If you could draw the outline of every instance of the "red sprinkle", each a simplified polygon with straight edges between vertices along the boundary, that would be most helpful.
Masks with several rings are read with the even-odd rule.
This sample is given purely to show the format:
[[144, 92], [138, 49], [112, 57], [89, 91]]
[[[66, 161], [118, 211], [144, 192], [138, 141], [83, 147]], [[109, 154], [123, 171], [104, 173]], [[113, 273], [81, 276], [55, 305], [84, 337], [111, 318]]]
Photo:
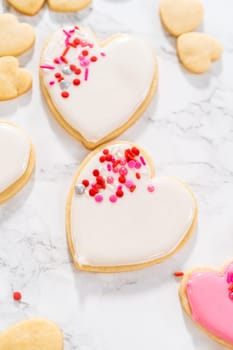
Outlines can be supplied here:
[[65, 91], [64, 90], [61, 94], [62, 97], [64, 98], [68, 98], [69, 96], [69, 92]]
[[89, 191], [89, 195], [93, 197], [98, 193], [98, 189], [94, 188], [91, 188]]
[[65, 63], [68, 63], [68, 60], [63, 56], [61, 56], [61, 60]]
[[81, 69], [77, 68], [78, 69], [74, 69], [76, 70], [74, 71], [76, 75], [80, 75], [81, 73]]
[[16, 301], [20, 301], [22, 298], [22, 294], [19, 292], [17, 291], [13, 293], [13, 299]]
[[120, 198], [124, 196], [124, 192], [122, 190], [118, 189], [116, 192], [116, 196]]
[[119, 182], [121, 183], [125, 183], [126, 181], [126, 180], [125, 176], [121, 175], [118, 179]]
[[106, 161], [106, 157], [105, 156], [101, 156], [99, 159], [101, 163], [105, 162]]
[[59, 64], [59, 62], [58, 58], [55, 58], [54, 61], [55, 64]]
[[130, 192], [134, 192], [136, 188], [136, 185], [132, 185], [130, 188]]
[[77, 45], [76, 46], [80, 44], [80, 39], [76, 38], [73, 40], [73, 44]]
[[137, 179], [140, 179], [141, 177], [140, 173], [136, 173], [135, 175]]
[[113, 160], [112, 159], [112, 155], [108, 154], [106, 156], [106, 160], [109, 161]]
[[89, 53], [88, 50], [83, 50], [82, 53], [83, 56], [88, 56]]
[[70, 68], [73, 72], [74, 71], [77, 69], [76, 65], [72, 64], [71, 63]]
[[109, 150], [108, 149], [104, 149], [103, 152], [104, 156], [105, 155], [109, 154]]
[[98, 169], [94, 169], [93, 171], [93, 175], [96, 177], [99, 176], [99, 170]]
[[92, 56], [91, 59], [92, 62], [96, 62], [98, 60], [96, 56]]
[[132, 147], [132, 149], [131, 150], [134, 155], [138, 156], [140, 153], [140, 152], [136, 147]]
[[86, 187], [90, 186], [89, 185], [89, 181], [86, 179], [85, 178], [82, 182], [82, 184]]
[[55, 78], [60, 78], [61, 76], [61, 74], [60, 73], [56, 73], [55, 76]]
[[177, 277], [183, 277], [184, 275], [184, 273], [179, 271], [178, 272], [174, 272], [174, 276]]
[[77, 86], [80, 85], [81, 81], [78, 79], [74, 79], [73, 81], [73, 85]]
[[62, 54], [62, 56], [65, 56], [68, 52], [70, 48], [71, 47], [67, 46]]

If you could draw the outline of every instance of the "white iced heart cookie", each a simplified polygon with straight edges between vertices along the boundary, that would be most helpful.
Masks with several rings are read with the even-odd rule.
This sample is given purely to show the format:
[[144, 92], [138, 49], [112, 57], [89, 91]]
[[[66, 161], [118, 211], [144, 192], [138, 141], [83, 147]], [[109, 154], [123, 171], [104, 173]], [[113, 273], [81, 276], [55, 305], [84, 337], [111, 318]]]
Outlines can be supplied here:
[[194, 73], [199, 74], [207, 72], [211, 68], [212, 63], [220, 59], [222, 54], [222, 47], [218, 40], [205, 33], [194, 32], [181, 35], [177, 41], [177, 52], [180, 59], [185, 68]]
[[4, 202], [17, 193], [26, 183], [29, 179], [32, 173], [34, 166], [35, 161], [34, 150], [30, 140], [28, 136], [20, 129], [12, 124], [4, 122], [0, 122], [0, 162], [1, 166], [0, 177], [0, 204]]
[[47, 101], [58, 122], [71, 134], [83, 143], [86, 147], [91, 149], [118, 136], [136, 121], [147, 107], [156, 89], [158, 72], [156, 60], [151, 49], [144, 40], [128, 35], [117, 35], [100, 44], [89, 30], [75, 26], [58, 30], [47, 43], [42, 53], [40, 70], [42, 87]]
[[191, 234], [195, 226], [197, 215], [197, 208], [195, 199], [189, 188], [179, 180], [169, 177], [155, 177], [153, 166], [147, 154], [141, 149], [129, 143], [121, 142], [104, 145], [90, 154], [81, 165], [76, 175], [68, 197], [66, 217], [68, 242], [75, 266], [82, 270], [100, 272], [126, 271], [145, 267], [162, 261], [172, 255], [184, 244]]
[[39, 319], [33, 319], [18, 323], [7, 330], [3, 333], [0, 334], [0, 350], [63, 350], [63, 336], [60, 330], [54, 323], [47, 320]]

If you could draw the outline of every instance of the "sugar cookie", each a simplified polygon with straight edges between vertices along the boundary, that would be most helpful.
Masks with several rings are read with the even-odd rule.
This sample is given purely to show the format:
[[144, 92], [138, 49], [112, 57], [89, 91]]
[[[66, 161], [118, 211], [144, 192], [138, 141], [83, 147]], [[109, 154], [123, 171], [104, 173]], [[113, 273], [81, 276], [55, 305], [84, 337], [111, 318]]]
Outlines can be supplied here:
[[48, 4], [51, 9], [51, 10], [59, 12], [72, 12], [79, 11], [87, 7], [92, 1], [93, 0], [48, 0]]
[[32, 173], [34, 167], [35, 159], [34, 149], [28, 136], [21, 129], [14, 125], [6, 122], [0, 122], [0, 162], [1, 166], [0, 177], [0, 204], [1, 204], [13, 196], [26, 184], [30, 177]]
[[68, 196], [66, 216], [68, 242], [75, 266], [81, 270], [96, 272], [114, 272], [127, 271], [146, 267], [161, 262], [173, 254], [184, 245], [190, 236], [195, 226], [197, 217], [197, 207], [195, 198], [190, 189], [183, 182], [171, 177], [157, 177], [150, 159], [143, 150], [127, 142], [118, 142], [105, 145], [94, 151], [83, 161], [76, 175]]
[[202, 4], [200, 0], [161, 0], [160, 5], [160, 14], [162, 22], [167, 31], [173, 35], [178, 36], [184, 33], [190, 32], [197, 28], [200, 24], [203, 18], [204, 12]]
[[199, 268], [188, 273], [184, 277], [181, 283], [179, 294], [183, 308], [196, 324], [203, 330], [213, 339], [228, 348], [233, 349], [233, 334], [232, 330], [233, 320], [233, 262], [232, 262], [221, 271], [217, 271], [207, 268]]
[[35, 40], [35, 36], [33, 28], [29, 24], [23, 23], [18, 22], [18, 19], [14, 15], [7, 13], [0, 15], [0, 56], [18, 56], [24, 53], [28, 50], [33, 46]]
[[0, 101], [13, 99], [25, 93], [32, 88], [32, 77], [30, 73], [25, 69], [19, 67], [19, 62], [15, 57], [9, 56], [0, 57]]
[[220, 59], [222, 54], [222, 47], [220, 43], [216, 39], [205, 33], [194, 32], [181, 35], [177, 40], [177, 52], [180, 59], [185, 68], [194, 73], [198, 74], [207, 72], [210, 69], [212, 62], [216, 61]]
[[59, 328], [52, 322], [46, 320], [40, 319], [34, 319], [21, 322], [13, 326], [3, 333], [0, 334], [0, 350], [63, 350], [63, 336]]
[[83, 143], [87, 148], [92, 149], [106, 141], [117, 137], [137, 120], [146, 109], [156, 89], [158, 74], [156, 59], [151, 49], [144, 40], [133, 36], [120, 34], [115, 36], [100, 44], [89, 30], [75, 26], [58, 30], [49, 40], [42, 53], [40, 71], [41, 83], [44, 94], [52, 112], [60, 124], [72, 135]]
[[39, 11], [43, 6], [46, 0], [7, 0], [9, 4], [13, 7], [18, 11], [26, 15], [28, 15], [32, 16], [38, 13]]

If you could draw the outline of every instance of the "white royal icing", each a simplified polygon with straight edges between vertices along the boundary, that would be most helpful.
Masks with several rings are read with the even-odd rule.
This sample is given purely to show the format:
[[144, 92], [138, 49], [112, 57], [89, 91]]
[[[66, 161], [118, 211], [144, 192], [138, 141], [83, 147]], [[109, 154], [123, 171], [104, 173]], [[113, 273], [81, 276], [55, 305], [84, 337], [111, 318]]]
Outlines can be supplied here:
[[25, 173], [28, 166], [30, 155], [31, 145], [29, 139], [24, 132], [15, 126], [5, 123], [0, 123], [0, 162], [1, 166], [0, 175], [0, 194], [13, 184]]
[[[94, 198], [89, 196], [88, 190], [82, 195], [72, 194], [70, 218], [71, 236], [75, 252], [75, 258], [79, 265], [100, 266], [115, 266], [139, 264], [154, 260], [165, 256], [174, 250], [186, 236], [194, 220], [196, 209], [195, 199], [189, 189], [178, 180], [168, 177], [156, 177], [152, 180], [150, 168], [146, 165], [140, 169], [141, 179], [135, 181], [135, 169], [129, 169], [128, 178], [133, 179], [137, 186], [135, 191], [131, 193], [124, 189], [125, 194], [123, 198], [118, 199], [116, 203], [110, 203], [109, 196], [116, 191], [116, 185], [108, 186], [106, 190], [100, 191], [104, 198], [101, 203], [97, 203]], [[99, 163], [100, 151], [84, 166], [76, 182], [77, 185], [84, 179], [93, 178], [92, 173], [93, 169], [97, 168], [105, 178], [110, 174], [104, 169], [104, 165]], [[116, 154], [121, 158], [128, 145], [124, 144], [118, 144], [107, 147], [110, 151]], [[147, 190], [148, 185], [153, 185], [156, 189], [152, 193]], [[119, 174], [111, 174], [116, 182]]]
[[[83, 39], [94, 44], [94, 47], [90, 50], [91, 54], [98, 56], [98, 61], [89, 65], [89, 73], [87, 82], [84, 79], [84, 72], [79, 76], [73, 75], [64, 77], [72, 83], [67, 90], [70, 94], [69, 98], [65, 99], [61, 97], [61, 90], [59, 84], [50, 85], [50, 82], [55, 80], [54, 73], [58, 71], [61, 72], [65, 63], [58, 65], [54, 64], [54, 58], [59, 57], [65, 48], [64, 43], [66, 36], [61, 28], [54, 35], [48, 43], [42, 55], [41, 65], [47, 65], [56, 66], [56, 70], [43, 69], [43, 73], [44, 83], [54, 105], [65, 121], [77, 131], [89, 142], [97, 142], [112, 132], [126, 123], [133, 115], [146, 98], [150, 90], [155, 74], [155, 58], [151, 49], [143, 39], [128, 35], [121, 35], [110, 41], [109, 44], [101, 48], [87, 29], [83, 29], [75, 32], [75, 36]], [[78, 64], [78, 57], [83, 49], [79, 45], [76, 49], [71, 48], [66, 56], [70, 64]], [[81, 84], [77, 87], [72, 84], [73, 78], [80, 78]], [[101, 56], [101, 52], [104, 52], [105, 56]], [[70, 28], [65, 29], [67, 32]]]

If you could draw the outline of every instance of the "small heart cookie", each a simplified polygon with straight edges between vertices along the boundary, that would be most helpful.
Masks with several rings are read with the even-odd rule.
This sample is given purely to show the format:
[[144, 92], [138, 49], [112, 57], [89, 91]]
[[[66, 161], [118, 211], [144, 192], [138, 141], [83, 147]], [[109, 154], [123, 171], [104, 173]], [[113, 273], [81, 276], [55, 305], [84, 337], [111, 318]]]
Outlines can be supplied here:
[[47, 43], [42, 53], [40, 70], [41, 84], [46, 99], [54, 115], [60, 124], [72, 135], [82, 142], [87, 148], [91, 149], [118, 136], [136, 121], [146, 109], [156, 89], [158, 73], [156, 59], [151, 49], [144, 40], [128, 35], [117, 35], [100, 44], [89, 30], [75, 26], [58, 30]]
[[25, 69], [19, 67], [19, 62], [15, 57], [9, 56], [0, 57], [0, 101], [8, 100], [13, 99], [25, 93], [32, 88], [32, 77], [30, 73]]
[[228, 348], [233, 349], [233, 333], [232, 329], [233, 323], [233, 263], [231, 263], [221, 271], [216, 271], [206, 268], [200, 268], [192, 271], [186, 274], [183, 279], [180, 288], [180, 297], [183, 308], [196, 324], [202, 328], [211, 338]]
[[16, 194], [26, 183], [29, 179], [32, 173], [34, 167], [35, 161], [34, 149], [28, 136], [20, 129], [14, 125], [6, 122], [0, 122], [0, 162], [1, 166], [0, 177], [0, 204], [1, 204]]
[[51, 9], [52, 10], [58, 12], [73, 12], [81, 10], [88, 6], [92, 1], [93, 0], [48, 0], [48, 4]]
[[13, 7], [18, 11], [26, 15], [28, 15], [32, 16], [36, 14], [37, 14], [44, 4], [46, 0], [7, 0], [9, 4]]
[[33, 28], [29, 24], [23, 23], [18, 22], [18, 18], [11, 14], [6, 13], [0, 16], [0, 56], [18, 56], [22, 54], [28, 50], [33, 46], [35, 40], [35, 36]]
[[49, 321], [40, 319], [35, 319], [21, 322], [15, 325], [0, 335], [0, 350], [63, 350], [63, 336], [59, 328], [53, 323]]
[[116, 272], [127, 271], [141, 268], [160, 262], [174, 254], [189, 238], [195, 226], [197, 215], [197, 208], [195, 199], [189, 188], [179, 180], [169, 177], [155, 177], [153, 166], [149, 157], [143, 150], [127, 142], [118, 142], [103, 146], [91, 153], [81, 165], [76, 175], [68, 197], [66, 216], [68, 242], [75, 266], [80, 270], [98, 272]]
[[204, 12], [202, 4], [200, 0], [160, 0], [160, 14], [162, 22], [167, 31], [173, 35], [178, 36], [184, 33], [190, 32], [199, 26], [203, 18]]
[[180, 59], [185, 68], [194, 73], [200, 74], [206, 72], [210, 69], [212, 62], [216, 61], [220, 59], [222, 54], [222, 47], [220, 43], [214, 38], [207, 34], [196, 32], [181, 35], [177, 41], [177, 52]]

